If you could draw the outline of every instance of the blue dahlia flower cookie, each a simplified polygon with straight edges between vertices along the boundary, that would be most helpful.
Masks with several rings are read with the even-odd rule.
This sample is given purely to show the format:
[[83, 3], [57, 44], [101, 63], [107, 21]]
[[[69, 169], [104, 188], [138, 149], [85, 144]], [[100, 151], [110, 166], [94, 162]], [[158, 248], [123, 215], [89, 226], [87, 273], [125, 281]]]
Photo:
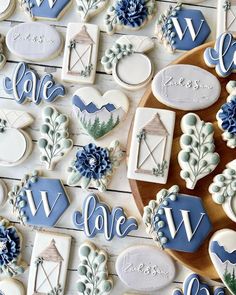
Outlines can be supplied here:
[[9, 221], [1, 217], [0, 218], [0, 273], [1, 273], [9, 277], [13, 277], [22, 274], [25, 270], [26, 264], [21, 259], [21, 249], [22, 239], [21, 235], [18, 231], [15, 226], [11, 225]]
[[112, 34], [116, 31], [123, 29], [121, 28], [130, 29], [139, 29], [143, 26], [152, 18], [155, 13], [156, 9], [155, 0], [116, 0], [114, 4], [108, 10], [105, 19], [105, 23], [107, 30], [107, 34]]
[[211, 32], [210, 28], [204, 16], [200, 10], [188, 9], [183, 8], [181, 3], [179, 3], [174, 7], [170, 5], [166, 12], [161, 14], [159, 18], [156, 26], [155, 33], [160, 43], [163, 43], [169, 52], [173, 53], [177, 50], [182, 51], [190, 50], [204, 43], [209, 36]]
[[78, 150], [76, 154], [75, 158], [68, 169], [69, 174], [67, 182], [69, 186], [74, 186], [81, 185], [81, 187], [85, 189], [92, 186], [96, 188], [100, 191], [106, 191], [108, 185], [110, 181], [111, 177], [114, 172], [115, 168], [119, 166], [121, 161], [124, 157], [124, 154], [121, 149], [119, 141], [115, 141], [110, 144], [109, 148], [105, 148], [99, 147], [91, 143]]
[[223, 132], [222, 136], [223, 140], [227, 142], [227, 146], [231, 148], [235, 148], [236, 146], [236, 81], [231, 81], [227, 84], [226, 88], [229, 94], [228, 98], [226, 103], [222, 105], [216, 116], [218, 123], [219, 128], [220, 128]]

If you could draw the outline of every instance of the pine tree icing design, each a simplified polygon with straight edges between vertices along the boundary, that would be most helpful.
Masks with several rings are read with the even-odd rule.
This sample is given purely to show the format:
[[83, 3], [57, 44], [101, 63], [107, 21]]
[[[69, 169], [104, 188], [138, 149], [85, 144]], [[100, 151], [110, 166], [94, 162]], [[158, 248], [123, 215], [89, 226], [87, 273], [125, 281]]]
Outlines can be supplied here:
[[94, 244], [89, 242], [85, 242], [80, 246], [79, 251], [79, 255], [80, 263], [78, 268], [79, 278], [77, 284], [77, 288], [78, 294], [83, 295], [91, 294], [102, 295], [108, 295], [111, 291], [113, 287], [113, 283], [112, 279], [108, 275], [107, 261], [108, 259], [107, 253], [103, 250], [101, 250], [94, 245]]
[[115, 170], [120, 164], [120, 163], [124, 157], [124, 153], [121, 149], [119, 141], [113, 141], [108, 148], [99, 147], [91, 143], [78, 150], [75, 158], [68, 169], [69, 175], [66, 183], [70, 186], [74, 186], [81, 185], [82, 188], [85, 189], [93, 186], [102, 192], [107, 190], [107, 187]]
[[176, 185], [167, 190], [168, 189], [163, 189], [157, 193], [156, 200], [151, 200], [148, 205], [144, 209], [143, 220], [146, 226], [146, 231], [153, 239], [161, 249], [169, 249], [191, 253], [196, 251], [200, 246], [208, 235], [212, 228], [212, 226], [208, 216], [203, 206], [202, 200], [198, 197], [183, 194], [179, 193], [179, 187]]
[[22, 243], [22, 237], [20, 233], [15, 226], [10, 223], [7, 219], [0, 217], [0, 274], [4, 274], [5, 276], [12, 277], [22, 274], [25, 270], [27, 266], [25, 262], [21, 259]]
[[73, 141], [69, 137], [68, 127], [69, 121], [68, 116], [61, 114], [53, 107], [46, 107], [43, 111], [43, 123], [41, 127], [41, 134], [44, 136], [39, 139], [38, 145], [41, 152], [41, 161], [46, 164], [47, 169], [52, 170], [57, 162], [63, 157], [72, 149], [73, 145]]
[[220, 160], [219, 154], [215, 152], [214, 137], [213, 139], [214, 131], [212, 123], [202, 121], [199, 116], [193, 113], [187, 113], [182, 119], [181, 123], [181, 127], [183, 134], [180, 139], [180, 144], [182, 149], [178, 156], [178, 161], [181, 168], [182, 169], [180, 175], [186, 182], [186, 187], [193, 190], [196, 185], [197, 181], [211, 173], [215, 169], [218, 164]]
[[190, 50], [204, 43], [208, 37], [211, 31], [209, 25], [208, 25], [204, 16], [200, 10], [188, 9], [184, 9], [182, 3], [177, 3], [177, 5], [175, 6], [170, 5], [166, 11], [161, 14], [157, 22], [155, 33], [160, 43], [163, 43], [169, 52], [173, 53], [177, 50]]
[[213, 201], [218, 204], [222, 205], [223, 208], [228, 217], [235, 222], [236, 222], [235, 202], [236, 200], [236, 160], [234, 160], [226, 165], [226, 169], [220, 174], [214, 177], [213, 182], [209, 187], [209, 191], [212, 195]]
[[105, 23], [108, 34], [113, 34], [115, 31], [120, 30], [124, 27], [126, 29], [138, 29], [145, 25], [153, 16], [156, 10], [155, 1], [153, 0], [116, 0], [114, 5], [110, 6], [107, 12], [105, 19]]
[[108, 2], [108, 0], [77, 0], [78, 10], [78, 11], [81, 16], [82, 21], [88, 21], [92, 16], [97, 14], [102, 10], [103, 10]]
[[6, 62], [6, 57], [4, 53], [4, 39], [5, 39], [3, 35], [1, 33], [0, 36], [0, 68], [1, 70], [4, 66]]
[[95, 88], [89, 87], [84, 87], [77, 90], [72, 99], [74, 110], [80, 124], [83, 128], [89, 135], [95, 139], [98, 139], [104, 136], [114, 129], [125, 117], [128, 111], [129, 107], [129, 102], [127, 96], [122, 92], [118, 90], [112, 90], [108, 91], [102, 96]]
[[228, 98], [226, 103], [222, 105], [216, 116], [218, 123], [219, 128], [223, 131], [222, 138], [226, 142], [228, 147], [232, 148], [232, 149], [236, 147], [236, 115], [235, 117], [236, 109], [236, 81], [231, 81], [227, 83], [226, 89], [229, 94]]

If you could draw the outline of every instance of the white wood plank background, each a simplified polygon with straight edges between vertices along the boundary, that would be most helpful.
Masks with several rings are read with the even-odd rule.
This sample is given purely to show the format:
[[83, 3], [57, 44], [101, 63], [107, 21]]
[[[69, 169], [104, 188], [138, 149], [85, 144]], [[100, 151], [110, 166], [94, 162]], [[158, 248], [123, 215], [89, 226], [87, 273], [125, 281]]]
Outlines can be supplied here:
[[[73, 157], [78, 146], [82, 146], [91, 142], [91, 138], [80, 129], [72, 113], [71, 98], [76, 89], [83, 85], [64, 83], [67, 90], [67, 95], [63, 98], [57, 100], [54, 104], [59, 110], [69, 115], [71, 120], [70, 129], [73, 136], [74, 143], [74, 147], [70, 154], [59, 163], [54, 171], [50, 172], [45, 170], [44, 166], [39, 162], [39, 151], [37, 147], [37, 141], [40, 136], [41, 108], [46, 105], [42, 103], [40, 107], [29, 103], [23, 105], [19, 105], [14, 101], [12, 96], [5, 93], [2, 81], [5, 76], [11, 77], [13, 71], [19, 59], [8, 52], [7, 53], [8, 62], [4, 68], [0, 73], [0, 108], [4, 108], [24, 110], [32, 114], [35, 118], [35, 122], [28, 130], [32, 137], [34, 144], [34, 148], [32, 154], [24, 163], [19, 166], [11, 168], [0, 168], [0, 178], [6, 181], [9, 188], [15, 183], [21, 179], [24, 174], [35, 169], [39, 169], [44, 171], [44, 175], [50, 177], [60, 177], [65, 184], [67, 174], [66, 170], [70, 161]], [[106, 193], [100, 194], [100, 198], [112, 206], [123, 206], [129, 216], [135, 216], [138, 220], [140, 225], [139, 230], [131, 233], [127, 238], [120, 240], [115, 238], [110, 242], [105, 241], [102, 235], [98, 235], [93, 241], [98, 246], [104, 248], [109, 254], [109, 272], [113, 278], [114, 282], [114, 288], [111, 295], [121, 295], [127, 291], [134, 293], [133, 290], [129, 290], [119, 281], [115, 269], [115, 261], [120, 252], [130, 246], [140, 244], [153, 245], [153, 241], [147, 236], [139, 213], [133, 199], [126, 175], [126, 166], [124, 161], [113, 178]], [[76, 289], [76, 283], [78, 276], [76, 271], [78, 264], [78, 247], [86, 238], [82, 231], [75, 230], [72, 221], [72, 215], [75, 210], [81, 210], [82, 204], [84, 199], [88, 193], [80, 188], [70, 188], [66, 186], [72, 204], [52, 231], [60, 232], [70, 234], [73, 238], [67, 281], [67, 286], [65, 295], [70, 295], [77, 294]], [[106, 34], [103, 23], [104, 12], [91, 20], [91, 22], [99, 25], [101, 29], [98, 66], [95, 86], [102, 92], [112, 89], [120, 89], [113, 80], [111, 76], [105, 73], [100, 63], [101, 58], [106, 48], [111, 47], [116, 39], [122, 34], [128, 34], [130, 32], [122, 31], [121, 33], [110, 36]], [[120, 140], [125, 150], [129, 126], [135, 111], [135, 109], [145, 90], [145, 89], [135, 92], [125, 91], [129, 97], [131, 106], [129, 111], [128, 118], [112, 133], [98, 142], [105, 147], [114, 139]], [[216, 13], [216, 0], [207, 0], [197, 5], [192, 5], [188, 4], [187, 7], [201, 9], [212, 29], [212, 33], [209, 39], [214, 39], [215, 35]], [[155, 48], [149, 55], [155, 65], [155, 70], [157, 71], [163, 68], [180, 55], [178, 52], [176, 55], [166, 54], [166, 50], [157, 44]], [[40, 73], [47, 72], [53, 73], [57, 81], [60, 82], [60, 78], [63, 53], [57, 58], [48, 62], [33, 64], [29, 64]], [[66, 27], [69, 22], [80, 22], [80, 17], [76, 10], [76, 5], [74, 2], [72, 7], [59, 22], [46, 22], [55, 26], [62, 34], [65, 38]], [[19, 23], [29, 21], [28, 17], [18, 6], [14, 14], [7, 20], [0, 23], [0, 33], [5, 34], [13, 26]], [[180, 287], [185, 277], [190, 271], [176, 262], [177, 271], [177, 275], [174, 282], [167, 288], [157, 292], [149, 293], [150, 295], [154, 294], [165, 295], [171, 294], [172, 290], [178, 286]], [[29, 264], [35, 235], [34, 231], [18, 225], [24, 237], [23, 256]], [[136, 32], [131, 32], [138, 35], [146, 35], [152, 37], [157, 15], [150, 23], [141, 30]], [[15, 218], [12, 214], [10, 206], [8, 204], [2, 209], [0, 209], [0, 214], [14, 222], [17, 222]], [[166, 0], [164, 1], [157, 1], [158, 15], [166, 9], [171, 2], [176, 4], [176, 1]], [[28, 271], [20, 278], [27, 286]]]

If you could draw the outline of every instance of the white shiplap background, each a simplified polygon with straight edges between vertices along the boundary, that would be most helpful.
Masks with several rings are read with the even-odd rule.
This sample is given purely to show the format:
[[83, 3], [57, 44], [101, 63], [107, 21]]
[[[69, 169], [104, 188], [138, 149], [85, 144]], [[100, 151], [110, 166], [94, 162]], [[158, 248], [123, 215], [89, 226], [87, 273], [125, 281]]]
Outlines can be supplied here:
[[[60, 111], [70, 116], [70, 129], [74, 142], [74, 147], [70, 154], [59, 163], [54, 171], [46, 171], [39, 159], [40, 154], [36, 144], [40, 136], [41, 110], [46, 104], [38, 106], [28, 103], [24, 105], [17, 105], [12, 96], [5, 93], [2, 81], [5, 76], [11, 77], [16, 64], [21, 60], [6, 50], [8, 61], [4, 69], [0, 71], [0, 108], [16, 109], [26, 111], [33, 115], [35, 123], [27, 129], [33, 139], [34, 147], [31, 156], [19, 166], [10, 168], [0, 167], [0, 176], [10, 188], [22, 178], [24, 174], [36, 169], [43, 170], [44, 176], [61, 178], [66, 184], [67, 174], [66, 170], [78, 147], [90, 143], [91, 139], [79, 126], [73, 116], [71, 104], [71, 98], [76, 89], [83, 85], [64, 83], [67, 90], [66, 96], [57, 100], [53, 105]], [[102, 201], [106, 202], [111, 206], [122, 206], [129, 216], [135, 216], [139, 223], [139, 230], [133, 232], [127, 237], [121, 240], [116, 238], [109, 242], [105, 241], [102, 235], [96, 236], [92, 241], [98, 246], [105, 249], [109, 254], [109, 272], [115, 284], [111, 295], [121, 295], [126, 292], [136, 293], [128, 289], [118, 278], [115, 268], [115, 262], [118, 255], [126, 248], [133, 245], [153, 245], [153, 241], [146, 234], [141, 217], [134, 202], [126, 175], [126, 165], [124, 161], [115, 174], [107, 192], [99, 195]], [[76, 289], [78, 258], [78, 246], [87, 239], [83, 232], [76, 230], [72, 222], [72, 215], [75, 210], [81, 210], [83, 201], [88, 193], [79, 187], [70, 188], [65, 186], [71, 201], [70, 206], [52, 231], [70, 234], [73, 238], [65, 295], [72, 295], [77, 294]], [[107, 35], [103, 24], [104, 12], [91, 19], [91, 23], [99, 25], [101, 30], [98, 65], [95, 86], [102, 92], [112, 89], [121, 89], [113, 80], [112, 76], [105, 73], [100, 62], [105, 50], [113, 45], [115, 40], [123, 34], [131, 34], [144, 35], [152, 37], [157, 16], [147, 25], [142, 30], [135, 32], [129, 32], [123, 31], [112, 36]], [[99, 141], [100, 145], [105, 146], [115, 139], [119, 139], [125, 149], [129, 127], [136, 108], [145, 91], [143, 89], [137, 92], [123, 90], [130, 97], [130, 110], [127, 118], [115, 131]], [[189, 4], [185, 7], [200, 9], [204, 14], [212, 30], [209, 40], [215, 39], [216, 15], [217, 0], [207, 0], [197, 5]], [[156, 44], [155, 49], [148, 54], [154, 63], [156, 72], [163, 68], [180, 55], [180, 52], [173, 55], [167, 54], [165, 48]], [[29, 63], [33, 68], [37, 70], [40, 75], [46, 72], [53, 73], [57, 82], [61, 82], [60, 78], [63, 53], [57, 59], [42, 63]], [[76, 0], [59, 22], [46, 22], [57, 28], [65, 38], [66, 27], [69, 22], [80, 22], [80, 17], [76, 10]], [[0, 33], [5, 35], [10, 28], [20, 23], [30, 21], [27, 15], [18, 6], [14, 14], [7, 20], [0, 23]], [[35, 232], [26, 227], [18, 226], [24, 236], [23, 257], [29, 265], [34, 241]], [[175, 280], [170, 286], [163, 290], [149, 294], [169, 295], [175, 287], [180, 287], [185, 277], [190, 271], [176, 262], [177, 272]], [[17, 220], [13, 215], [9, 204], [0, 210], [0, 214], [14, 222]], [[176, 4], [174, 0], [157, 1], [158, 15], [166, 9], [170, 3]], [[28, 271], [19, 278], [27, 287]]]

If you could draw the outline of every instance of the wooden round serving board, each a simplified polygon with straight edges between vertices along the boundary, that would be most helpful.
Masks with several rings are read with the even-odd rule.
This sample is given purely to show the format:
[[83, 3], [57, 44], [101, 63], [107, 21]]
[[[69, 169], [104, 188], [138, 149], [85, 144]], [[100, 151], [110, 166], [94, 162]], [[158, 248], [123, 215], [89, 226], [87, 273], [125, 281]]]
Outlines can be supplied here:
[[[236, 74], [232, 74], [227, 78], [219, 78], [214, 69], [208, 68], [205, 63], [203, 57], [204, 50], [208, 47], [214, 47], [214, 43], [210, 42], [185, 54], [171, 64], [188, 64], [198, 66], [208, 71], [217, 77], [220, 81], [222, 87], [221, 96], [215, 104], [208, 108], [200, 111], [194, 112], [199, 115], [202, 120], [213, 123], [215, 132], [214, 136], [216, 148], [216, 152], [218, 152], [221, 158], [220, 163], [214, 171], [206, 177], [199, 180], [194, 190], [187, 189], [185, 185], [185, 181], [180, 178], [180, 167], [177, 160], [178, 154], [180, 150], [180, 137], [182, 133], [180, 126], [181, 120], [186, 111], [175, 110], [176, 114], [176, 120], [169, 174], [167, 183], [164, 185], [132, 180], [130, 180], [131, 189], [140, 212], [143, 214], [143, 208], [147, 205], [149, 201], [156, 198], [157, 192], [163, 188], [169, 189], [173, 185], [179, 185], [181, 193], [197, 196], [202, 198], [205, 208], [208, 213], [213, 226], [212, 232], [204, 243], [196, 253], [188, 253], [173, 251], [168, 251], [173, 257], [194, 271], [204, 276], [214, 279], [220, 279], [212, 264], [208, 252], [208, 248], [209, 240], [213, 233], [220, 229], [227, 228], [236, 229], [235, 223], [228, 218], [224, 212], [221, 206], [214, 203], [208, 189], [215, 175], [221, 173], [225, 168], [226, 164], [236, 158], [236, 151], [227, 147], [225, 142], [221, 138], [222, 131], [218, 127], [216, 115], [222, 104], [226, 102], [228, 94], [225, 88], [229, 80], [236, 80]], [[158, 101], [153, 95], [151, 89], [147, 90], [138, 107], [145, 107], [167, 109], [172, 110]], [[127, 156], [129, 156], [129, 150], [133, 127], [131, 126], [128, 143]]]

